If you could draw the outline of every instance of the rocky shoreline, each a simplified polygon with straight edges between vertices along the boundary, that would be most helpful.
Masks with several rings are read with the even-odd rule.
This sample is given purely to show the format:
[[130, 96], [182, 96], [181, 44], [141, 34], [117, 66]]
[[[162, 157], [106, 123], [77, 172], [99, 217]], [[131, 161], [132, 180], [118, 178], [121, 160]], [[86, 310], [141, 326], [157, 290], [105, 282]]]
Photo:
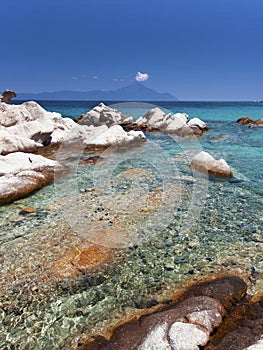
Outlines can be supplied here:
[[107, 337], [97, 336], [87, 340], [81, 338], [76, 349], [85, 350], [123, 350], [128, 348], [132, 350], [160, 349], [167, 350], [196, 350], [200, 349], [211, 350], [245, 350], [260, 349], [263, 330], [263, 299], [255, 302], [247, 293], [248, 287], [242, 278], [235, 276], [228, 276], [197, 283], [185, 289], [180, 296], [172, 300], [161, 303], [151, 311], [147, 310], [133, 317], [127, 322], [123, 322], [108, 331]]
[[[251, 266], [260, 252], [249, 258], [247, 245], [232, 248], [228, 237], [227, 261], [220, 253], [226, 243], [209, 242], [205, 231], [199, 237], [186, 231], [163, 230], [156, 220], [158, 239], [143, 240], [136, 244], [138, 233], [151, 234], [151, 227], [141, 230], [145, 221], [154, 218], [165, 221], [168, 208], [174, 212], [178, 202], [189, 194], [185, 184], [177, 184], [175, 173], [165, 188], [158, 187], [152, 180], [152, 173], [145, 169], [132, 167], [113, 175], [120, 191], [116, 193], [104, 193], [101, 188], [80, 188], [76, 204], [74, 196], [49, 203], [45, 208], [22, 207], [10, 225], [17, 225], [17, 233], [4, 237], [0, 253], [2, 272], [0, 280], [1, 299], [0, 310], [1, 327], [0, 346], [22, 346], [32, 348], [38, 343], [39, 348], [104, 349], [132, 349], [157, 349], [208, 350], [257, 350], [261, 345], [260, 338], [263, 332], [262, 319], [262, 275]], [[54, 180], [54, 175], [61, 176], [68, 174], [67, 164], [79, 158], [80, 168], [109, 161], [104, 151], [108, 146], [113, 153], [138, 147], [138, 152], [148, 143], [142, 131], [171, 132], [180, 137], [198, 137], [208, 129], [200, 120], [189, 120], [185, 114], [167, 115], [159, 109], [152, 110], [137, 123], [104, 105], [99, 105], [83, 116], [80, 124], [44, 110], [33, 101], [19, 106], [1, 103], [0, 118], [3, 143], [0, 158], [0, 172], [1, 204], [5, 204], [24, 196]], [[195, 171], [227, 178], [233, 177], [233, 171], [223, 159], [217, 160], [206, 152], [199, 152], [190, 159], [188, 165]], [[261, 242], [256, 230], [248, 238], [251, 249]], [[35, 228], [30, 233], [19, 232], [19, 226], [30, 221]], [[141, 182], [149, 186], [147, 198], [143, 197]], [[63, 146], [66, 158], [56, 156]], [[209, 254], [201, 246], [202, 241], [208, 244]], [[43, 217], [48, 217], [49, 224], [42, 227]], [[84, 204], [86, 212], [81, 213], [79, 202]], [[211, 212], [220, 205], [212, 202]], [[193, 269], [192, 261], [200, 260]], [[217, 221], [211, 220], [211, 225], [218, 225]], [[125, 276], [120, 279], [121, 268]], [[207, 222], [210, 211], [203, 220]], [[174, 222], [179, 221], [180, 212]], [[132, 259], [138, 259], [133, 266]], [[89, 216], [84, 222], [83, 215]], [[243, 206], [239, 211], [248, 209]]]
[[[58, 113], [48, 112], [35, 102], [31, 101], [18, 105], [12, 105], [0, 101], [0, 136], [1, 140], [0, 149], [0, 184], [2, 191], [0, 198], [0, 204], [9, 203], [18, 198], [23, 197], [53, 181], [55, 176], [52, 177], [51, 171], [58, 176], [63, 173], [63, 164], [54, 161], [48, 171], [49, 159], [41, 158], [42, 162], [35, 165], [35, 154], [48, 155], [49, 149], [54, 160], [57, 155], [60, 147], [66, 149], [68, 156], [76, 150], [80, 152], [87, 150], [95, 152], [109, 148], [116, 152], [126, 148], [141, 146], [147, 140], [143, 132], [158, 131], [176, 135], [180, 137], [194, 137], [202, 135], [208, 128], [204, 122], [197, 118], [189, 119], [187, 115], [179, 113], [173, 114], [166, 114], [159, 108], [152, 109], [143, 117], [134, 122], [131, 117], [124, 116], [119, 112], [107, 106], [102, 103], [76, 120], [64, 118]], [[217, 163], [209, 156], [202, 154], [193, 160], [191, 166], [196, 169], [207, 173], [222, 176], [232, 176], [231, 170], [223, 160]], [[4, 164], [8, 162], [8, 157], [14, 161], [21, 163], [20, 172], [12, 171], [5, 168]], [[64, 167], [64, 174], [67, 168]], [[13, 152], [13, 156], [8, 155]], [[14, 189], [9, 190], [10, 186]]]

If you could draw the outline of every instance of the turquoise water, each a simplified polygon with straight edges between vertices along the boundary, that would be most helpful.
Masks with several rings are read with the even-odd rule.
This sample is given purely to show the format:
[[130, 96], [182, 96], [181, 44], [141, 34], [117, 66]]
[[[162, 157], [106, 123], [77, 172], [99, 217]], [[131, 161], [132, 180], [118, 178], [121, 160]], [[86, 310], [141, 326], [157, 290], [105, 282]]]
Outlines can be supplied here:
[[[40, 190], [26, 198], [0, 208], [0, 258], [1, 264], [0, 349], [68, 349], [76, 347], [82, 336], [93, 334], [127, 314], [150, 306], [167, 297], [188, 280], [219, 271], [238, 271], [259, 279], [263, 274], [263, 170], [262, 143], [263, 127], [238, 126], [235, 122], [238, 118], [251, 116], [255, 120], [263, 117], [263, 104], [252, 102], [170, 102], [157, 105], [172, 112], [183, 112], [206, 121], [211, 130], [196, 140], [174, 138], [160, 133], [147, 134], [148, 142], [140, 148], [127, 150], [118, 154], [107, 151], [100, 154], [104, 161], [94, 165], [80, 162], [94, 153], [71, 154], [68, 164], [73, 166], [73, 172], [70, 176]], [[70, 278], [54, 274], [54, 264], [67, 256], [67, 251], [76, 247], [85, 247], [88, 241], [96, 242], [97, 222], [106, 223], [107, 227], [115, 226], [128, 229], [128, 239], [118, 236], [112, 245], [116, 246], [123, 238], [124, 246], [117, 251], [117, 257], [109, 261], [97, 272], [84, 271]], [[234, 178], [230, 180], [207, 178], [194, 173], [189, 169], [190, 152], [203, 149], [217, 158], [224, 158], [233, 170]], [[53, 102], [40, 102], [47, 110], [59, 112], [68, 117], [77, 117], [97, 104], [90, 102]], [[122, 112], [135, 118], [147, 112], [151, 104], [116, 104]], [[130, 168], [140, 168], [145, 171], [131, 178], [121, 177], [122, 171]], [[147, 197], [157, 195], [162, 188], [163, 197], [147, 206]], [[35, 207], [35, 212], [23, 216], [20, 211], [26, 207]]]
[[[260, 119], [263, 115], [262, 111], [263, 109], [263, 104], [259, 102], [198, 102], [194, 101], [187, 102], [179, 101], [173, 102], [141, 103], [133, 103], [135, 102], [126, 103], [109, 101], [105, 104], [112, 105], [119, 105], [121, 111], [126, 110], [130, 111], [132, 116], [136, 117], [140, 115], [140, 111], [147, 111], [148, 105], [157, 106], [168, 110], [175, 113], [177, 112], [186, 113], [192, 118], [194, 117], [198, 117], [205, 121], [228, 121], [232, 122], [241, 117], [250, 116], [254, 119]], [[48, 110], [61, 113], [65, 117], [78, 117], [99, 103], [96, 101], [40, 101], [39, 103]]]

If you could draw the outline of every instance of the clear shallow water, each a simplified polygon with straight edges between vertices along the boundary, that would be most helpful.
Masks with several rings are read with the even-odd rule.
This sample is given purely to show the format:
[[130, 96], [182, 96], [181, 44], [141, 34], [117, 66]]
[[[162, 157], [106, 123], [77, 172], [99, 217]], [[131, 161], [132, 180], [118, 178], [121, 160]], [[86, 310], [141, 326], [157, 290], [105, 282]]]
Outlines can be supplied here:
[[[173, 112], [185, 112], [191, 117], [198, 117], [206, 121], [210, 130], [193, 144], [188, 140], [181, 140], [159, 133], [146, 135], [151, 143], [141, 149], [126, 152], [118, 156], [107, 152], [102, 154], [104, 161], [95, 166], [78, 162], [76, 175], [62, 180], [62, 187], [58, 184], [47, 186], [29, 197], [0, 208], [0, 256], [2, 268], [1, 284], [2, 300], [0, 307], [0, 349], [66, 349], [76, 344], [81, 334], [90, 334], [99, 330], [108, 322], [140, 308], [148, 307], [177, 288], [187, 280], [222, 270], [254, 271], [260, 276], [263, 272], [263, 174], [262, 139], [263, 128], [250, 128], [236, 125], [235, 120], [243, 116], [250, 116], [255, 119], [262, 118], [263, 104], [257, 103], [170, 102], [161, 106]], [[95, 274], [88, 272], [71, 279], [57, 278], [53, 273], [54, 262], [67, 254], [67, 249], [77, 246], [84, 246], [90, 238], [85, 228], [90, 222], [83, 217], [102, 205], [112, 222], [132, 229], [138, 242], [132, 242], [118, 252], [117, 260], [107, 263], [103, 269]], [[217, 158], [223, 157], [233, 169], [235, 179], [228, 181], [211, 179], [207, 181], [190, 170], [188, 158], [192, 148], [205, 150]], [[95, 102], [41, 102], [47, 110], [60, 112], [64, 116], [77, 117], [96, 104]], [[140, 197], [145, 201], [144, 194], [157, 194], [160, 187], [167, 195], [174, 194], [173, 201], [162, 199], [154, 217], [154, 209], [137, 211], [135, 207], [141, 205]], [[144, 168], [149, 174], [139, 174], [139, 178], [116, 180], [115, 176], [127, 168]], [[137, 117], [147, 111], [149, 106], [127, 104], [118, 106], [124, 113]], [[34, 207], [37, 211], [27, 216], [22, 216], [19, 211], [25, 207]], [[76, 195], [76, 191], [81, 194], [77, 202], [59, 197]], [[107, 191], [94, 193], [93, 186], [99, 188], [104, 185]], [[81, 209], [80, 202], [85, 204], [86, 214]], [[81, 223], [75, 231], [72, 222]], [[104, 181], [107, 177], [114, 181], [109, 184]], [[102, 222], [107, 222], [105, 213]]]

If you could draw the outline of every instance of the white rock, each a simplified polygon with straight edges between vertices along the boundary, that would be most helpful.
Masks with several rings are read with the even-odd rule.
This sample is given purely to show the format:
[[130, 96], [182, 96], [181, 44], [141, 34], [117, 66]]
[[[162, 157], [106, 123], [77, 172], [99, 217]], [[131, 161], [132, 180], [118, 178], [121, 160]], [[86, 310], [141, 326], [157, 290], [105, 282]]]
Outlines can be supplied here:
[[0, 155], [18, 151], [31, 151], [43, 146], [42, 144], [23, 136], [14, 134], [8, 131], [8, 128], [2, 127], [0, 129]]
[[40, 105], [33, 101], [29, 101], [19, 105], [13, 105], [9, 104], [1, 103], [0, 108], [0, 124], [3, 126], [8, 127], [27, 122], [38, 120], [43, 124], [50, 120], [54, 116], [60, 116], [59, 113], [45, 111]]
[[149, 333], [144, 341], [138, 348], [138, 350], [170, 350], [171, 348], [170, 344], [168, 342], [166, 337], [167, 327], [167, 323], [163, 323], [163, 324], [158, 325]]
[[55, 170], [59, 171], [62, 170], [62, 166], [57, 162], [38, 155], [28, 153], [17, 152], [11, 153], [5, 156], [0, 156], [0, 204], [5, 204], [24, 196], [37, 189], [42, 187], [53, 180], [55, 175]]
[[[108, 128], [105, 125], [104, 127], [100, 127], [100, 130], [94, 130], [95, 134], [95, 136], [92, 140], [92, 134], [86, 141], [85, 139], [85, 144], [89, 145], [100, 146], [106, 146], [113, 145], [122, 144], [122, 145], [138, 141], [141, 141], [146, 139], [145, 135], [141, 132], [135, 131], [125, 132], [122, 127], [118, 125], [115, 125]], [[96, 129], [98, 128], [93, 128]]]
[[[0, 103], [0, 154], [7, 154], [12, 152], [25, 151], [33, 151], [40, 147], [46, 146], [51, 141], [52, 144], [58, 144], [78, 141], [83, 143], [83, 145], [108, 146], [117, 143], [127, 143], [146, 139], [142, 132], [135, 132], [126, 133], [119, 125], [117, 129], [108, 128], [105, 124], [97, 128], [93, 126], [79, 125], [69, 118], [64, 118], [58, 113], [48, 112], [35, 102], [31, 101], [18, 105], [8, 105], [4, 103]], [[127, 120], [127, 118], [122, 116], [120, 112], [114, 110], [100, 103], [91, 113], [95, 117], [99, 115], [114, 124]]]
[[16, 174], [22, 171], [39, 169], [47, 167], [57, 167], [59, 164], [55, 161], [46, 158], [42, 156], [28, 153], [18, 152], [14, 152], [16, 153], [11, 153], [5, 156], [0, 156], [0, 175]]
[[245, 349], [243, 350], [263, 350], [263, 335], [262, 338], [256, 343], [252, 345]]
[[216, 310], [202, 310], [204, 311], [199, 311], [186, 315], [186, 318], [190, 323], [202, 326], [204, 328], [210, 333], [211, 333], [214, 328], [219, 326], [220, 325], [222, 321], [222, 317], [220, 313]]
[[117, 124], [133, 123], [133, 119], [129, 117], [124, 116], [118, 111], [102, 103], [101, 103], [97, 106], [96, 106], [91, 110], [85, 114], [80, 117], [79, 123], [82, 124], [90, 126], [90, 125], [97, 126], [104, 125], [111, 126]]
[[[139, 121], [140, 124], [146, 124], [149, 128], [149, 126], [152, 127], [161, 128], [166, 124], [165, 119], [165, 113], [159, 108], [157, 107], [152, 109], [142, 118], [141, 122], [139, 118], [137, 121], [137, 125]], [[166, 118], [167, 120], [167, 117]]]
[[164, 114], [166, 113], [157, 107], [152, 109], [143, 117], [137, 118], [136, 124], [141, 127], [145, 127], [151, 130], [155, 130], [156, 129], [165, 132], [178, 134], [179, 136], [183, 136], [200, 135], [204, 130], [208, 130], [206, 124], [198, 118], [194, 118], [189, 121], [188, 119], [188, 115], [184, 113], [180, 113], [170, 114], [172, 113]]
[[215, 175], [226, 176], [230, 177], [233, 176], [232, 172], [229, 166], [224, 159], [216, 160], [208, 153], [203, 151], [202, 151], [193, 157], [193, 158], [191, 162], [191, 167], [196, 170], [203, 172], [210, 173]]
[[199, 346], [204, 346], [208, 342], [209, 338], [208, 333], [201, 329], [197, 325], [186, 323], [180, 322], [176, 322], [172, 324], [172, 325], [169, 331], [169, 335], [172, 347], [173, 350], [199, 350]]
[[207, 128], [206, 123], [198, 118], [194, 118], [190, 120], [189, 120], [187, 124], [189, 124], [187, 125], [191, 127], [195, 126], [200, 127], [198, 128], [203, 129]]

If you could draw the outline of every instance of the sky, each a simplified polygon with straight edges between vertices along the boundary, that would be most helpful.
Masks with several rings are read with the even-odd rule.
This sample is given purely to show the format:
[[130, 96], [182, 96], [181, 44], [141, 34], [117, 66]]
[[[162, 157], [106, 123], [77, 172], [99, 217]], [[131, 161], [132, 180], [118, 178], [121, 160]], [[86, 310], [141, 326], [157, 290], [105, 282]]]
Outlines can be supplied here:
[[18, 92], [36, 92], [66, 90], [88, 91], [96, 89], [105, 90], [113, 90], [133, 83], [136, 78], [149, 87], [161, 92], [168, 92], [176, 96], [181, 100], [263, 100], [263, 0], [11, 0], [0, 0], [0, 30], [1, 34], [0, 49], [0, 90], [9, 89]]

